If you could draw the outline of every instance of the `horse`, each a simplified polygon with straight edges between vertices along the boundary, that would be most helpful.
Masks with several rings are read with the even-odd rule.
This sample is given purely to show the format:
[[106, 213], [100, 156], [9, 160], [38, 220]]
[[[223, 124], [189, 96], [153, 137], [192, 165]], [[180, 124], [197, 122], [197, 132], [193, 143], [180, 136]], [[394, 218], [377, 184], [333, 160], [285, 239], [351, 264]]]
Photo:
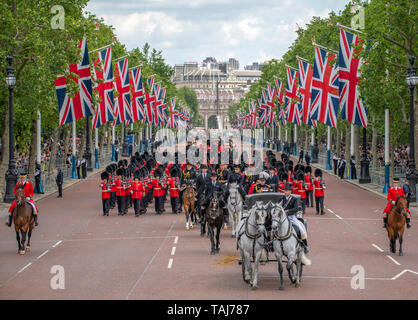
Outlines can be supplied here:
[[[211, 244], [211, 254], [219, 253], [220, 249], [219, 248], [219, 239], [220, 233], [222, 226], [224, 217], [222, 207], [221, 209], [216, 191], [212, 196], [212, 200], [211, 200], [207, 209], [206, 210], [205, 218], [208, 228], [208, 234], [210, 238]], [[214, 228], [216, 228], [216, 245], [215, 247], [214, 234]]]
[[[280, 286], [279, 290], [284, 290], [283, 273], [282, 259], [283, 255], [287, 257], [288, 261], [286, 266], [288, 271], [289, 277], [291, 281], [296, 287], [300, 287], [300, 283], [302, 274], [303, 264], [310, 265], [310, 261], [304, 255], [303, 248], [293, 227], [292, 224], [285, 213], [282, 206], [282, 202], [273, 205], [271, 212], [273, 237], [273, 245], [275, 256], [278, 262], [278, 268], [280, 276]], [[296, 263], [296, 275], [294, 275], [293, 268], [293, 263]]]
[[243, 201], [241, 195], [238, 190], [237, 187], [237, 183], [232, 183], [230, 186], [229, 191], [229, 195], [227, 203], [227, 207], [229, 214], [229, 219], [231, 223], [232, 227], [232, 237], [236, 237], [236, 233], [237, 231], [236, 229], [238, 221], [241, 219], [243, 205]]
[[399, 252], [399, 256], [403, 256], [402, 246], [403, 240], [403, 235], [405, 227], [407, 210], [407, 202], [406, 197], [401, 195], [397, 199], [394, 206], [393, 206], [388, 215], [388, 221], [386, 229], [387, 229], [388, 235], [390, 242], [390, 250], [392, 253], [396, 253], [396, 240], [399, 239], [399, 246], [400, 244]]
[[205, 211], [203, 207], [205, 200], [205, 189], [203, 190], [199, 190], [199, 193], [197, 197], [196, 211], [198, 218], [199, 216], [199, 221], [201, 229], [201, 234], [202, 238], [205, 234], [206, 232], [206, 224]]
[[[248, 216], [240, 220], [238, 224], [237, 246], [240, 250], [242, 261], [242, 273], [244, 282], [251, 284], [251, 290], [258, 290], [258, 268], [267, 237], [266, 232], [265, 225], [268, 214], [267, 209], [270, 204], [263, 205], [263, 201], [257, 201], [253, 207], [248, 211]], [[254, 273], [251, 264], [251, 258], [254, 257]]]
[[[194, 185], [190, 184], [187, 184], [183, 193], [183, 204], [186, 216], [186, 230], [189, 230], [189, 228], [193, 228], [193, 223], [196, 222], [195, 205], [195, 199], [197, 194]], [[190, 224], [189, 222], [190, 219]]]
[[[18, 253], [23, 256], [25, 253], [30, 251], [30, 240], [33, 228], [34, 228], [34, 223], [33, 208], [30, 204], [26, 202], [25, 197], [24, 188], [20, 186], [16, 188], [16, 202], [17, 204], [13, 212], [13, 222], [15, 227], [16, 237], [18, 244]], [[28, 235], [28, 241], [25, 247], [26, 239], [26, 235]], [[20, 238], [19, 231], [20, 231], [22, 238]]]

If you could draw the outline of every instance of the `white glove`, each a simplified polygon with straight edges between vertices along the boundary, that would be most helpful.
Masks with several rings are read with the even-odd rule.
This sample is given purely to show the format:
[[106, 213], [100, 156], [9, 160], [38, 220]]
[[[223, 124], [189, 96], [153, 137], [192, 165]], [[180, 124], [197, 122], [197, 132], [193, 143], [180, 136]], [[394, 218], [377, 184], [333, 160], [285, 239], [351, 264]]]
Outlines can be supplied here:
[[25, 198], [27, 199], [26, 200], [30, 201], [31, 197], [29, 196]]
[[391, 200], [391, 202], [394, 206], [395, 205], [395, 201]]

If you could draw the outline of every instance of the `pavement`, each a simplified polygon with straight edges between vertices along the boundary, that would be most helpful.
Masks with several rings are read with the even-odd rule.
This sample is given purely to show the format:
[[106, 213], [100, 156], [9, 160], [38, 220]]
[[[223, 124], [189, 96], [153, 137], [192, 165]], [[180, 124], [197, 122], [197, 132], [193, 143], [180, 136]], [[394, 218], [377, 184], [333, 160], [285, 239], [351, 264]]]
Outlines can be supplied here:
[[327, 186], [325, 201], [325, 215], [316, 215], [314, 208], [307, 208], [305, 216], [308, 222], [308, 239], [311, 250], [309, 256], [313, 265], [304, 268], [301, 287], [296, 289], [285, 275], [285, 291], [279, 291], [277, 262], [270, 262], [259, 269], [259, 290], [253, 291], [243, 281], [235, 239], [231, 237], [231, 229], [221, 231], [220, 254], [210, 256], [210, 240], [206, 237], [201, 237], [198, 226], [190, 230], [185, 230], [185, 214], [172, 214], [168, 200], [165, 206], [167, 211], [161, 215], [155, 215], [151, 202], [147, 214], [135, 218], [132, 207], [126, 216], [117, 216], [116, 208], [112, 210], [109, 217], [102, 216], [99, 182], [100, 177], [97, 173], [66, 187], [63, 198], [46, 195], [36, 201], [40, 211], [39, 225], [33, 232], [30, 251], [23, 255], [18, 254], [14, 230], [4, 226], [5, 218], [0, 218], [0, 299], [74, 299], [159, 300], [206, 300], [323, 299], [341, 300], [352, 299], [361, 300], [368, 299], [413, 300], [418, 299], [418, 234], [418, 218], [412, 217], [412, 228], [406, 230], [404, 235], [403, 256], [389, 252], [389, 243], [386, 232], [382, 227], [381, 213], [386, 203], [385, 199], [374, 193], [365, 192], [353, 184], [342, 181], [326, 172], [324, 176]]

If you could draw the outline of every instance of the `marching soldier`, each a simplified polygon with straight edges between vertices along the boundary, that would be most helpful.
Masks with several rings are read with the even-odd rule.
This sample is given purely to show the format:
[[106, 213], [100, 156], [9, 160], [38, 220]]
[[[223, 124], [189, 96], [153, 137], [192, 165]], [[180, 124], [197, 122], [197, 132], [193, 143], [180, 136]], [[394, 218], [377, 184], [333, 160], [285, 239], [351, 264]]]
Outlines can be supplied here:
[[325, 182], [322, 179], [322, 171], [321, 169], [317, 169], [315, 170], [314, 189], [314, 194], [316, 206], [316, 213], [318, 216], [320, 211], [322, 216], [323, 214], [324, 216], [324, 191], [326, 188]]
[[295, 173], [295, 177], [294, 182], [292, 187], [293, 191], [294, 194], [302, 196], [301, 197], [301, 202], [303, 213], [305, 213], [306, 192], [305, 186], [306, 184], [304, 180], [304, 175], [303, 171], [299, 170]]
[[[32, 197], [34, 196], [34, 190], [33, 186], [31, 182], [27, 180], [27, 173], [25, 172], [21, 172], [19, 181], [16, 184], [14, 190], [14, 194], [16, 197], [16, 190], [19, 186], [20, 188], [24, 187], [24, 191], [25, 201], [26, 201], [32, 206], [34, 218], [35, 226], [38, 226], [37, 218], [38, 216], [38, 212], [39, 212], [33, 201]], [[9, 222], [5, 222], [6, 226], [11, 227], [14, 208], [15, 208], [17, 204], [16, 199], [15, 199], [10, 207], [8, 211], [9, 212], [8, 221]]]
[[116, 173], [117, 177], [115, 185], [116, 185], [116, 194], [118, 211], [118, 215], [124, 215], [125, 213], [125, 203], [124, 198], [126, 193], [125, 190], [125, 183], [123, 178], [124, 172], [125, 171], [121, 168], [120, 168], [116, 170]]
[[107, 173], [106, 171], [101, 173], [101, 178], [102, 180], [99, 186], [101, 189], [101, 193], [103, 212], [103, 216], [109, 216], [110, 203], [111, 191], [110, 186], [108, 181], [109, 177], [108, 171]]
[[283, 193], [284, 193], [284, 189], [286, 185], [288, 177], [288, 175], [284, 170], [280, 172], [280, 181], [278, 187], [278, 192]]
[[306, 207], [312, 207], [314, 206], [313, 197], [313, 190], [314, 190], [312, 173], [312, 169], [310, 166], [306, 166], [305, 169], [305, 174], [304, 178], [306, 185], [307, 183], [306, 196]]
[[156, 168], [154, 172], [154, 177], [156, 177], [152, 180], [153, 194], [154, 199], [155, 203], [155, 208], [156, 214], [161, 214], [164, 210], [164, 204], [163, 200], [164, 188], [165, 187], [162, 182], [162, 178], [163, 170], [159, 167], [157, 168]]
[[[405, 194], [403, 188], [399, 187], [399, 185], [400, 179], [395, 177], [394, 179], [393, 177], [393, 187], [388, 190], [388, 194], [387, 199], [388, 203], [383, 212], [383, 222], [384, 220], [383, 228], [387, 228], [387, 216], [390, 212], [398, 197], [399, 196], [405, 196]], [[410, 223], [410, 219], [411, 215], [409, 210], [407, 207], [407, 216], [406, 218], [407, 228], [411, 227]]]
[[135, 217], [138, 217], [141, 213], [140, 208], [141, 210], [141, 201], [143, 194], [143, 190], [144, 192], [143, 186], [140, 180], [140, 172], [141, 171], [137, 170], [134, 173], [134, 180], [133, 184], [132, 182], [128, 191], [132, 196], [133, 203], [135, 215]]
[[179, 175], [180, 173], [178, 168], [176, 165], [172, 165], [170, 169], [170, 176], [168, 179], [168, 184], [170, 196], [170, 200], [172, 209], [172, 213], [180, 213], [179, 204], [180, 203], [179, 198]]

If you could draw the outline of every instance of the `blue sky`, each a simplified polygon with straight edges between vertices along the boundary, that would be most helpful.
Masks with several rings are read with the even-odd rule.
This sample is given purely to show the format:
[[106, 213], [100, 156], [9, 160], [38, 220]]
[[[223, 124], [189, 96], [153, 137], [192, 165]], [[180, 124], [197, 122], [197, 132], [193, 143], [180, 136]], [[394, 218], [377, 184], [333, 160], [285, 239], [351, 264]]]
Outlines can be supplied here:
[[304, 27], [314, 16], [327, 17], [331, 10], [338, 12], [343, 9], [349, 0], [232, 0], [90, 0], [86, 10], [104, 18], [105, 22], [115, 27], [117, 38], [129, 48], [142, 47], [145, 42], [149, 43], [152, 47], [163, 51], [163, 55], [169, 65], [180, 64], [186, 61], [196, 61], [201, 63], [203, 59], [209, 56], [214, 56], [219, 61], [224, 61], [231, 57], [238, 59], [241, 67], [256, 61], [261, 62], [273, 58], [280, 58], [296, 38], [297, 25]]

